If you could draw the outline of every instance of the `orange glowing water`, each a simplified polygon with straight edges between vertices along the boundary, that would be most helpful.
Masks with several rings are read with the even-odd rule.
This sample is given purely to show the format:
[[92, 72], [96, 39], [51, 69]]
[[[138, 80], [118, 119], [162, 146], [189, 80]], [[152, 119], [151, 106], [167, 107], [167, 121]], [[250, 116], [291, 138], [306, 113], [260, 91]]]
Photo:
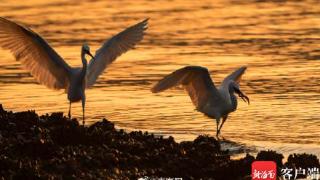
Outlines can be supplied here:
[[[119, 1], [59, 0], [52, 1], [34, 0], [15, 1], [3, 0], [0, 5], [0, 16], [24, 23], [43, 36], [69, 64], [80, 67], [80, 48], [83, 42], [88, 41], [92, 50], [96, 50], [103, 41], [126, 27], [149, 17], [150, 21], [148, 32], [144, 40], [133, 50], [119, 57], [100, 78], [94, 88], [86, 90], [87, 100], [86, 115], [88, 122], [92, 123], [104, 117], [114, 122], [118, 127], [130, 130], [146, 130], [159, 134], [174, 136], [178, 140], [191, 140], [199, 134], [215, 134], [215, 122], [195, 111], [188, 96], [184, 91], [177, 89], [158, 94], [151, 94], [150, 89], [155, 82], [175, 69], [188, 65], [200, 65], [208, 68], [217, 85], [229, 73], [240, 66], [247, 65], [248, 69], [241, 84], [242, 90], [251, 98], [251, 105], [240, 102], [238, 110], [230, 115], [222, 131], [223, 138], [261, 149], [274, 149], [284, 153], [305, 152], [320, 154], [320, 8], [318, 0], [293, 1], [280, 1], [276, 2], [259, 0], [191, 1], [179, 0], [155, 1], [141, 0], [137, 1], [123, 0]], [[39, 114], [60, 111], [67, 112], [68, 104], [64, 91], [54, 91], [36, 83], [34, 79], [24, 70], [8, 51], [0, 50], [0, 101], [7, 109], [17, 111], [35, 109]], [[72, 112], [75, 117], [81, 117], [81, 103], [73, 104]]]

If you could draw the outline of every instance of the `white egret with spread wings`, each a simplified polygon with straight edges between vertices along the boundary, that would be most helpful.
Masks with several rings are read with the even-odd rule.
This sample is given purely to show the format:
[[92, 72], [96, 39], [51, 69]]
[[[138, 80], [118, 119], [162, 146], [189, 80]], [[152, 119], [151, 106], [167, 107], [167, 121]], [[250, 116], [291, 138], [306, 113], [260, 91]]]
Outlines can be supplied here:
[[[69, 118], [71, 118], [71, 103], [73, 102], [82, 101], [83, 118], [83, 125], [85, 118], [85, 104], [86, 98], [85, 93], [85, 89], [93, 86], [97, 79], [110, 64], [119, 56], [132, 48], [143, 39], [144, 33], [147, 28], [148, 19], [147, 19], [128, 28], [114, 36], [105, 42], [99, 50], [97, 50], [95, 56], [90, 53], [90, 49], [88, 45], [84, 43], [81, 50], [82, 67], [78, 67], [74, 68], [69, 66], [63, 59], [42, 37], [30, 29], [24, 26], [11, 21], [4, 18], [0, 17], [0, 47], [11, 51], [17, 60], [21, 62], [24, 66], [39, 83], [44, 85], [51, 89], [64, 89], [68, 95], [69, 105]], [[88, 64], [85, 55], [90, 55], [92, 58]]]
[[[217, 127], [216, 128], [216, 136], [218, 136], [224, 123], [227, 119], [229, 114], [237, 109], [237, 98], [235, 95], [235, 93], [245, 101], [249, 104], [249, 98], [240, 90], [239, 85], [240, 80], [246, 69], [246, 67], [242, 67], [238, 69], [225, 78], [219, 87], [217, 88], [211, 78], [209, 72], [206, 68], [198, 66], [187, 66], [177, 70], [170, 74], [166, 76], [155, 85], [151, 90], [153, 93], [157, 93], [178, 85], [183, 85], [187, 91], [191, 99], [197, 110], [203, 113], [207, 116], [216, 120]], [[222, 122], [220, 125], [220, 120], [222, 117]]]

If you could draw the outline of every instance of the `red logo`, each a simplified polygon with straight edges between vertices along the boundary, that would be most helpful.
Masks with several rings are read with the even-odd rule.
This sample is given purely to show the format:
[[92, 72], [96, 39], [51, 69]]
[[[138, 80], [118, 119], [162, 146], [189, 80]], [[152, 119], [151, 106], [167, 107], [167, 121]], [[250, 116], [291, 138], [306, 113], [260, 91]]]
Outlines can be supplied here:
[[254, 161], [252, 164], [252, 170], [251, 174], [252, 180], [276, 180], [276, 176], [277, 172], [276, 163], [272, 161]]

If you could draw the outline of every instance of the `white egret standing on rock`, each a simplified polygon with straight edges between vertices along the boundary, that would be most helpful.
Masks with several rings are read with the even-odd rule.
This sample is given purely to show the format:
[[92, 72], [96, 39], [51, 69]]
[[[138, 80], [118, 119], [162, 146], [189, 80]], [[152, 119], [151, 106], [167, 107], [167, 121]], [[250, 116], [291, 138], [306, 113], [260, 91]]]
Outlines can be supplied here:
[[[52, 89], [64, 89], [68, 95], [68, 99], [70, 103], [68, 116], [71, 118], [71, 103], [73, 102], [82, 101], [83, 118], [83, 125], [85, 118], [85, 103], [86, 99], [85, 94], [85, 89], [93, 86], [100, 74], [119, 56], [132, 48], [143, 39], [144, 32], [147, 28], [148, 18], [141, 22], [128, 28], [114, 36], [105, 42], [99, 50], [97, 50], [95, 56], [90, 53], [90, 49], [88, 45], [84, 43], [81, 50], [82, 67], [73, 68], [68, 65], [45, 40], [32, 30], [28, 28], [8, 20], [0, 17], [0, 47], [11, 51], [17, 60], [23, 64], [27, 70], [29, 70], [39, 83], [43, 84]], [[90, 55], [92, 58], [88, 64], [85, 55]]]
[[[157, 93], [178, 85], [182, 84], [186, 89], [191, 99], [197, 110], [203, 113], [208, 117], [216, 119], [216, 136], [218, 136], [225, 121], [227, 120], [228, 114], [236, 110], [237, 108], [237, 98], [235, 95], [236, 92], [245, 102], [249, 103], [249, 99], [240, 89], [238, 84], [240, 80], [246, 69], [246, 67], [242, 67], [238, 69], [225, 78], [219, 88], [216, 87], [213, 82], [207, 69], [203, 67], [197, 66], [187, 66], [177, 70], [170, 74], [166, 76], [155, 85], [151, 90], [153, 93]], [[219, 128], [220, 120], [222, 117], [222, 122]]]

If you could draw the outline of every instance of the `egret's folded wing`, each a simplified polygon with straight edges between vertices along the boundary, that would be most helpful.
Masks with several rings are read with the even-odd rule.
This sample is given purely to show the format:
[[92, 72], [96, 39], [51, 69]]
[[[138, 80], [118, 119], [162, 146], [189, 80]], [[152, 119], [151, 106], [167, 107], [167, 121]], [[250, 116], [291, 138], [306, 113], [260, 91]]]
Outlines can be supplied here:
[[227, 88], [229, 81], [234, 81], [238, 83], [240, 82], [242, 76], [245, 72], [247, 68], [248, 67], [244, 66], [242, 67], [241, 67], [233, 72], [224, 79], [221, 85], [222, 88]]
[[201, 108], [206, 103], [208, 99], [219, 94], [213, 82], [207, 69], [203, 67], [197, 66], [187, 66], [177, 70], [170, 74], [166, 76], [155, 85], [151, 90], [154, 93], [160, 92], [175, 86], [181, 84], [185, 87], [193, 103], [197, 108]]
[[65, 63], [63, 59], [48, 45], [44, 39], [43, 39], [37, 34], [31, 30], [6, 19], [0, 17], [0, 47], [9, 50], [14, 54], [15, 58], [23, 64], [40, 83], [45, 85], [50, 88], [54, 89], [58, 89], [65, 88], [67, 82], [70, 69], [69, 65]]
[[147, 28], [148, 19], [145, 19], [145, 20], [141, 22], [126, 29], [118, 34], [114, 36], [103, 44], [103, 45], [96, 53], [95, 58], [91, 60], [88, 67], [87, 78], [87, 87], [89, 87], [93, 86], [97, 79], [100, 74], [104, 71], [106, 67], [114, 61], [117, 57], [131, 49], [138, 43], [143, 39], [144, 33], [144, 32]]

